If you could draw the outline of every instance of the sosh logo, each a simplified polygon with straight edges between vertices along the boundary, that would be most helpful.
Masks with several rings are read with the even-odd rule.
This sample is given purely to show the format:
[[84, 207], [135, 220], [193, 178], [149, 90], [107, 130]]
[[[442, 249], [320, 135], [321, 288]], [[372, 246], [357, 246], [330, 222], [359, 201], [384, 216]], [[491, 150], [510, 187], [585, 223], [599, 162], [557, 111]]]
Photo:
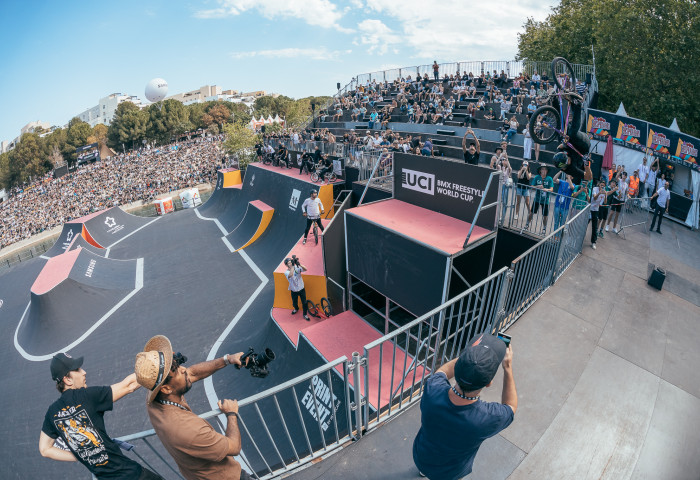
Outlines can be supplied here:
[[403, 168], [402, 173], [402, 187], [420, 192], [431, 195], [434, 195], [435, 181], [435, 175]]

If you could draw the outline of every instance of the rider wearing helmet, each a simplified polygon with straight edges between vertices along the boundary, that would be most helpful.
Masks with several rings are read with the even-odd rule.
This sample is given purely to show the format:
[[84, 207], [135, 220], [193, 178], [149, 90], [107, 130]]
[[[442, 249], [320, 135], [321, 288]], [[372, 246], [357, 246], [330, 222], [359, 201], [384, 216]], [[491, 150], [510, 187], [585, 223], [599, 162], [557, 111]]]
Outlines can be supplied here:
[[323, 232], [324, 228], [321, 222], [320, 215], [324, 213], [324, 208], [322, 203], [318, 196], [317, 190], [313, 189], [310, 193], [310, 197], [303, 202], [302, 207], [303, 216], [306, 217], [306, 226], [302, 243], [306, 244], [309, 231], [313, 223], [317, 224], [321, 232]]

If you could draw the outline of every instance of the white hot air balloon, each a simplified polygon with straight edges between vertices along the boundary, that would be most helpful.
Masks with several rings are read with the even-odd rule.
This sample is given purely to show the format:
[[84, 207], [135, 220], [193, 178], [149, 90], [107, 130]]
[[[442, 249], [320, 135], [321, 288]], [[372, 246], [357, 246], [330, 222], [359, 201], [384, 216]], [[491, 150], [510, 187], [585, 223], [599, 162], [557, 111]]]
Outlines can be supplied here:
[[148, 82], [145, 89], [145, 97], [151, 102], [155, 103], [160, 101], [164, 99], [167, 94], [168, 88], [167, 82], [163, 79], [159, 78], [155, 78]]

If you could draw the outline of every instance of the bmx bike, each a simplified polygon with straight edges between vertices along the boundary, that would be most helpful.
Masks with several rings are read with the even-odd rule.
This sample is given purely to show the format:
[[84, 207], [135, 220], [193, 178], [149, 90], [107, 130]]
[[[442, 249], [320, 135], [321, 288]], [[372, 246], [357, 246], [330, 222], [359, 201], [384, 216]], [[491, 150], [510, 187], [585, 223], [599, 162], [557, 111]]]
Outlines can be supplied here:
[[316, 318], [321, 318], [320, 311], [326, 318], [330, 318], [333, 314], [331, 305], [329, 300], [325, 297], [320, 299], [320, 304], [315, 304], [311, 299], [307, 300], [307, 307], [308, 313]]

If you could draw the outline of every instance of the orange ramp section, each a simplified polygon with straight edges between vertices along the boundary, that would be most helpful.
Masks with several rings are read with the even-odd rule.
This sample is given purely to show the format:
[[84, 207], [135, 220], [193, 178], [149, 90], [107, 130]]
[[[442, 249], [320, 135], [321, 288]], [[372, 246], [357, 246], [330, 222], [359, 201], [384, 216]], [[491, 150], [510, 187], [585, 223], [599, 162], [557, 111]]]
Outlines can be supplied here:
[[274, 209], [261, 201], [258, 200], [249, 202], [244, 218], [236, 228], [225, 237], [232, 247], [234, 251], [242, 250], [250, 245], [258, 239], [265, 231], [273, 217]]
[[[316, 304], [320, 304], [321, 298], [328, 296], [327, 291], [322, 247], [323, 235], [319, 235], [319, 242], [316, 246], [312, 231], [310, 231], [307, 244], [303, 246], [301, 237], [285, 258], [296, 255], [308, 270], [302, 273], [307, 299], [311, 300]], [[282, 260], [273, 275], [275, 288], [274, 308], [293, 309], [289, 283], [284, 273], [287, 269]], [[322, 220], [324, 227], [330, 222]]]
[[242, 181], [241, 174], [240, 170], [233, 168], [225, 169], [219, 170], [219, 174], [221, 175], [222, 179], [222, 188], [229, 188], [233, 187], [238, 188], [242, 185]]

